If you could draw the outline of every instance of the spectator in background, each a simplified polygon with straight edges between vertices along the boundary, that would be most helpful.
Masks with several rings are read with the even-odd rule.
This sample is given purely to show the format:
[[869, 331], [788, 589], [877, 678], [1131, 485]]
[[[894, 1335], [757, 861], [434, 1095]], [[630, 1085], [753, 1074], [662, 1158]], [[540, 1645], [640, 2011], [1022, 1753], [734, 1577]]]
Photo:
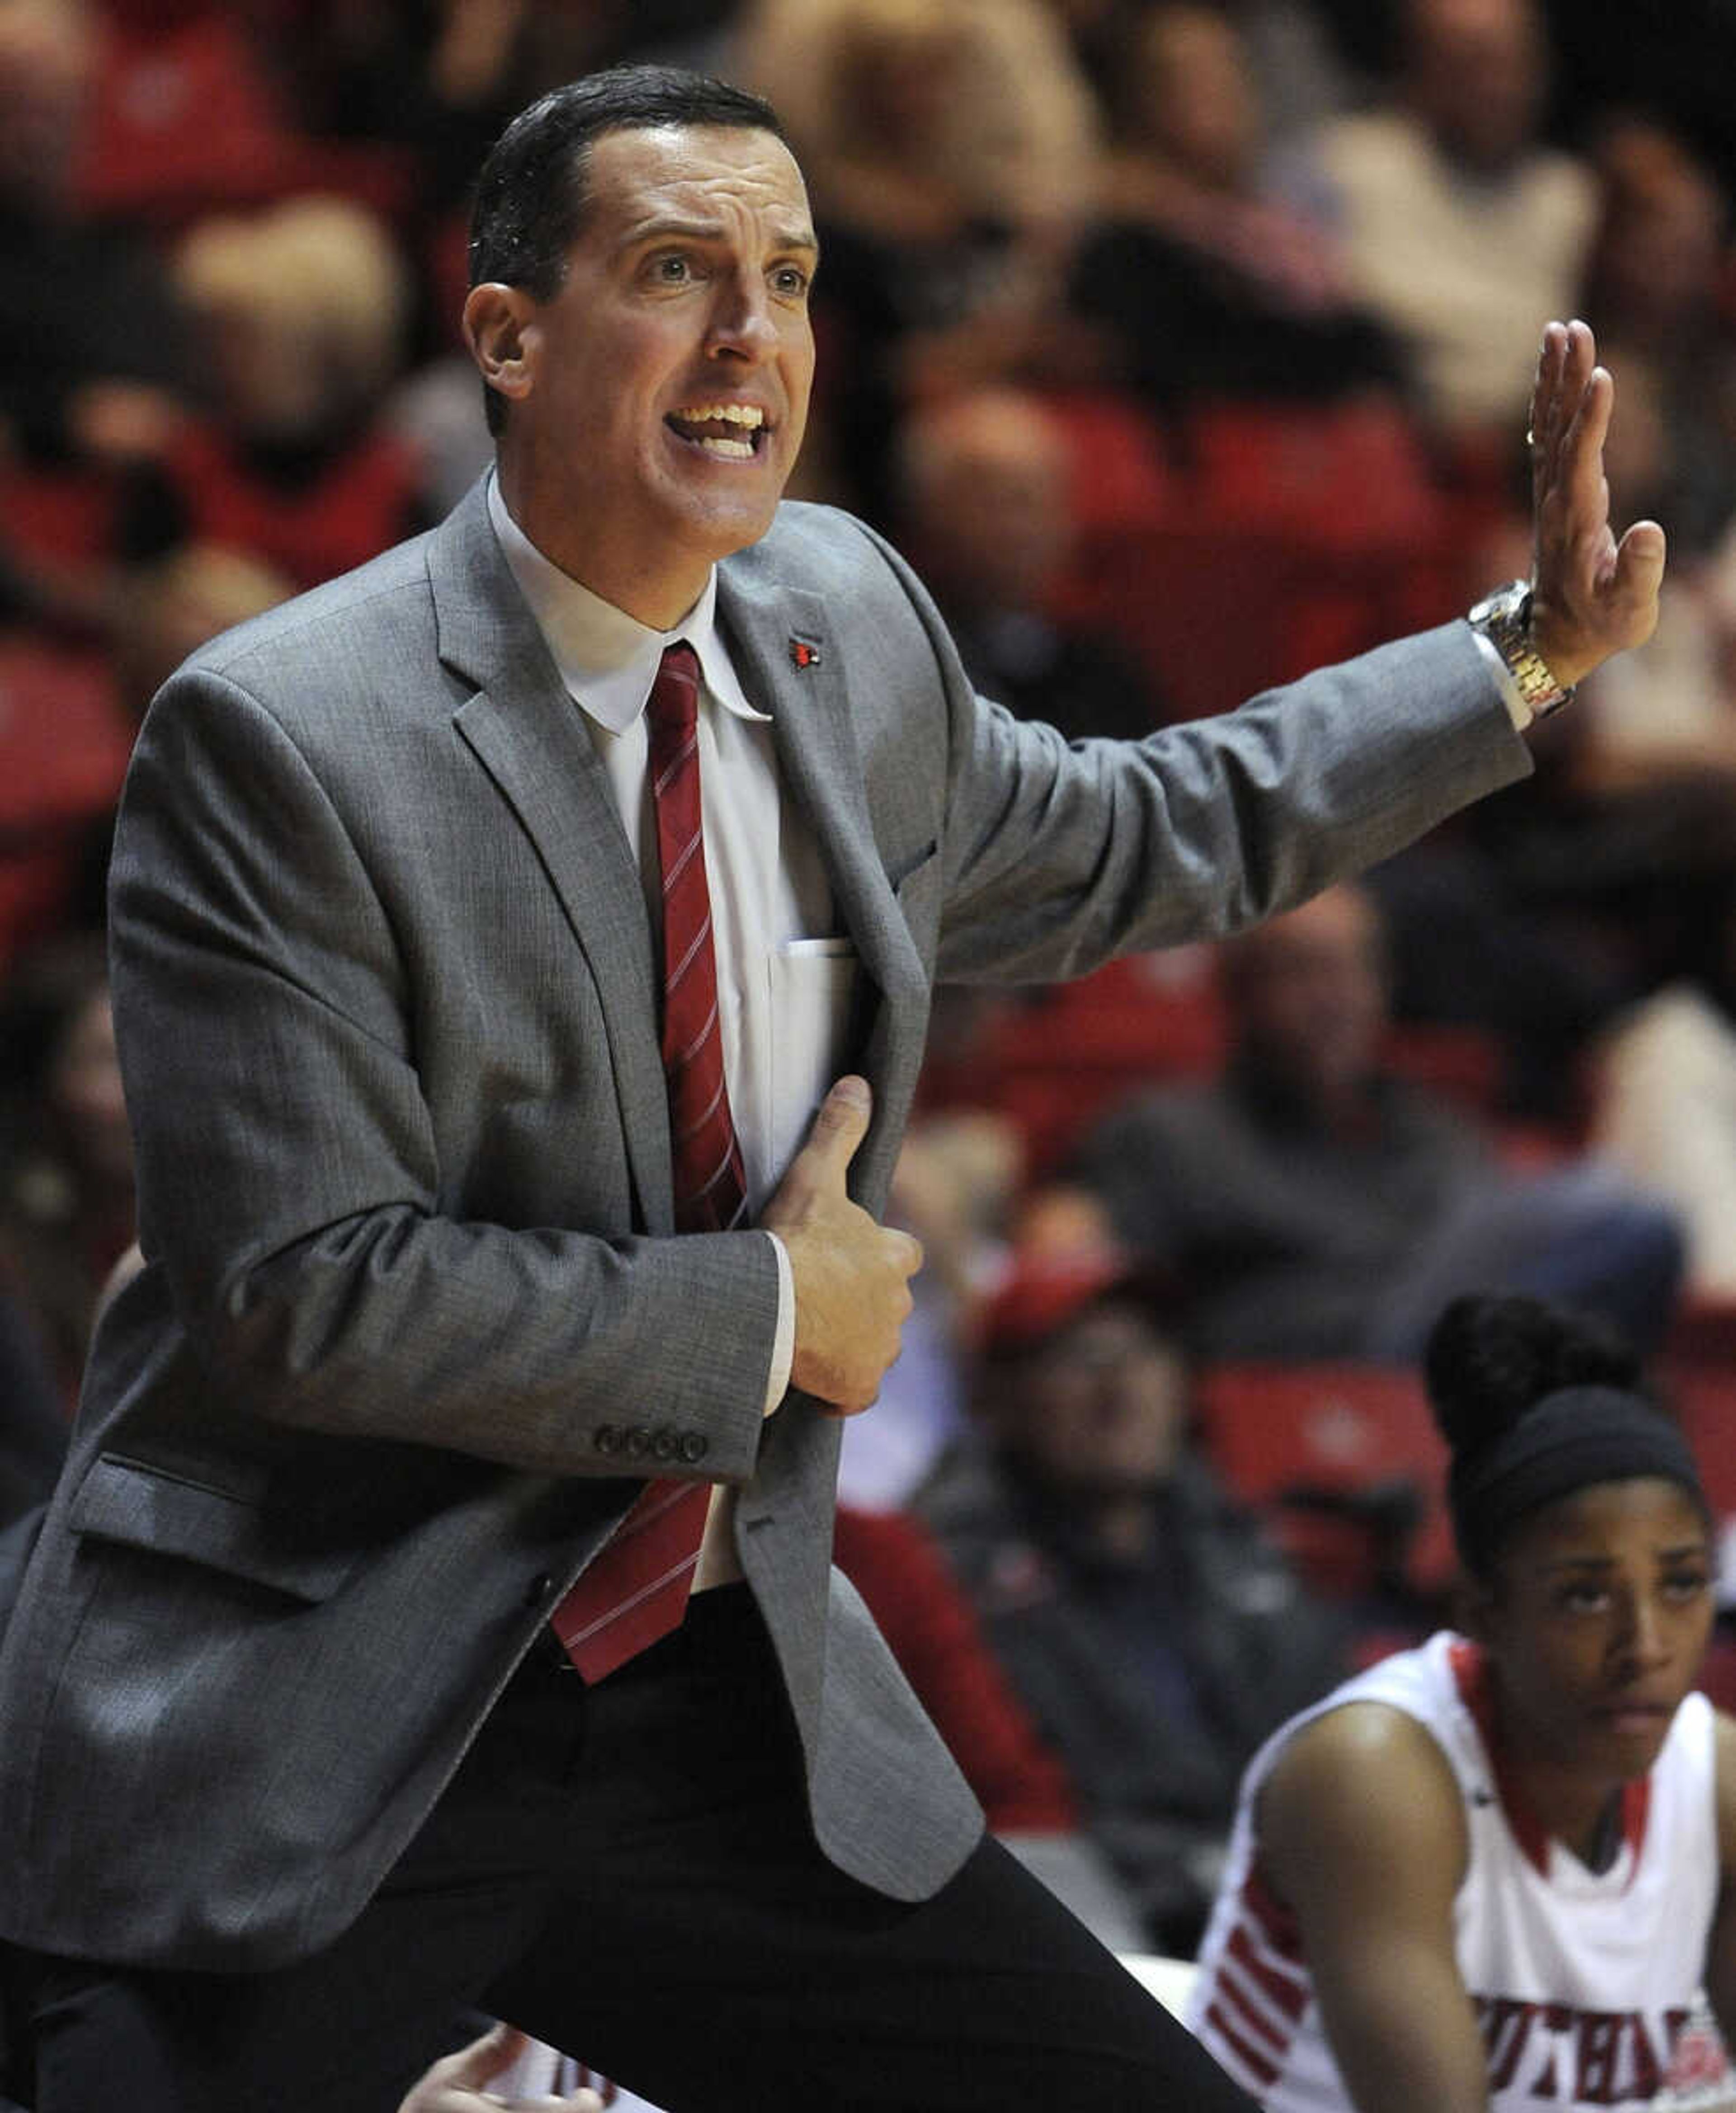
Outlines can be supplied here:
[[16, 967], [0, 999], [0, 1046], [7, 1119], [0, 1172], [0, 1253], [44, 1349], [67, 1408], [76, 1399], [92, 1321], [107, 1273], [134, 1237], [134, 1203], [132, 1149], [121, 1084], [102, 943], [99, 939], [80, 938], [49, 942]]
[[112, 649], [121, 702], [135, 723], [141, 719], [157, 689], [192, 651], [223, 631], [283, 601], [295, 590], [286, 575], [243, 549], [197, 541], [179, 545], [164, 558], [134, 568], [125, 589]]
[[986, 1313], [973, 1397], [978, 1426], [941, 1464], [917, 1499], [1013, 1686], [1070, 1772], [1088, 1835], [1109, 1858], [1142, 1916], [1147, 1942], [1169, 1954], [1190, 1955], [1213, 1892], [1240, 1768], [1278, 1721], [1329, 1687], [1345, 1669], [1338, 1621], [1309, 1598], [1250, 1518], [1228, 1499], [1188, 1441], [1189, 1364], [1155, 1289], [1123, 1260], [1103, 1252], [1031, 1262], [1013, 1273]]
[[240, 548], [303, 587], [363, 561], [425, 522], [418, 503], [419, 468], [406, 441], [378, 418], [384, 392], [400, 370], [410, 287], [404, 262], [385, 225], [363, 207], [343, 199], [303, 197], [248, 219], [219, 217], [195, 225], [175, 253], [175, 279], [207, 344], [216, 393], [214, 415], [185, 427], [165, 462], [167, 536]]
[[[1619, 810], [1649, 797], [1661, 797], [1672, 811], [1661, 819], [1648, 857], [1635, 852], [1629, 879], [1643, 879], [1661, 863], [1679, 869], [1684, 831], [1693, 824], [1680, 799], [1711, 806], [1696, 831], [1701, 860], [1726, 854], [1733, 838], [1736, 793], [1736, 536], [1720, 551], [1689, 549], [1661, 603], [1659, 628], [1629, 668], [1606, 679], [1602, 669], [1588, 679], [1576, 711], [1561, 734], [1566, 789], [1583, 803], [1575, 828], [1584, 879], [1602, 863], [1584, 841], [1589, 816], [1584, 809]], [[1643, 365], [1624, 377], [1624, 422], [1620, 443], [1606, 458], [1606, 474], [1618, 504], [1639, 492], [1662, 501], [1671, 478], [1670, 413], [1656, 370]]]
[[1071, 222], [1087, 205], [1093, 180], [1097, 121], [1091, 98], [1055, 18], [1042, 0], [757, 0], [743, 25], [737, 70], [777, 82], [779, 110], [803, 148], [816, 209], [845, 228], [878, 233], [895, 247], [980, 222], [997, 221], [1010, 234]]
[[926, 394], [1021, 375], [1045, 362], [1067, 253], [1096, 180], [1096, 112], [1057, 21], [1040, 0], [759, 0], [744, 24], [735, 75], [772, 98], [801, 150], [826, 261], [815, 287], [816, 328], [836, 349], [826, 365], [803, 475], [809, 486], [829, 485], [880, 526], [892, 516], [892, 438], [908, 405]]
[[87, 138], [95, 59], [96, 18], [81, 0], [16, 0], [0, 8], [0, 614], [41, 625], [86, 627], [102, 620], [108, 586], [117, 495], [140, 468], [157, 462], [171, 443], [194, 389], [188, 330], [167, 278], [147, 240], [121, 226], [96, 223], [80, 209], [75, 178]]
[[1684, 972], [1611, 1025], [1592, 1067], [1592, 1143], [1630, 1179], [1667, 1201], [1682, 1218], [1688, 1241], [1687, 1286], [1702, 1298], [1736, 1302], [1736, 881], [1727, 881], [1722, 905], [1706, 919], [1698, 962], [1684, 963]]
[[1539, 144], [1538, 128], [1547, 85], [1546, 43], [1531, 0], [1407, 0], [1400, 80], [1389, 103], [1327, 126], [1313, 155], [1358, 294], [1409, 349], [1424, 413], [1445, 438], [1483, 447], [1522, 425], [1539, 322], [1575, 302], [1597, 213], [1594, 177], [1582, 164]]
[[1041, 1735], [1027, 1706], [1015, 1690], [932, 1533], [913, 1512], [865, 1511], [842, 1503], [837, 1512], [834, 1561], [863, 1598], [899, 1663], [983, 1806], [988, 1827], [1108, 1947], [1121, 1951], [1144, 1950], [1147, 1940], [1137, 1904], [1093, 1835], [1082, 1830], [1078, 1803], [1068, 1770], [1054, 1744]]
[[736, 0], [369, 0], [359, 6], [353, 0], [269, 0], [250, 11], [270, 32], [274, 71], [286, 82], [301, 123], [315, 135], [366, 144], [386, 139], [412, 148], [427, 187], [421, 203], [440, 209], [462, 203], [486, 148], [516, 109], [549, 88], [628, 58], [654, 59], [710, 72], [722, 71]]
[[1164, 0], [1128, 17], [1114, 90], [1115, 146], [1106, 168], [1100, 221], [1084, 240], [1071, 273], [1071, 305], [1103, 333], [1112, 371], [1152, 402], [1173, 408], [1208, 396], [1320, 401], [1398, 383], [1404, 363], [1394, 340], [1356, 299], [1337, 244], [1270, 186], [1265, 160], [1266, 123], [1248, 47], [1237, 20], [1201, 0]]
[[[1507, 1054], [1506, 1106], [1545, 1122], [1577, 1110], [1583, 1053], [1592, 1038], [1664, 984], [1698, 977], [1736, 867], [1736, 344], [1716, 315], [1722, 204], [1704, 173], [1674, 139], [1651, 126], [1626, 122], [1606, 135], [1598, 161], [1611, 178], [1602, 231], [1592, 268], [1589, 306], [1618, 332], [1622, 417], [1604, 462], [1614, 505], [1649, 511], [1668, 525], [1674, 558], [1655, 632], [1640, 652], [1597, 671], [1536, 743], [1537, 776], [1371, 874], [1387, 920], [1400, 1016], [1469, 1022], [1498, 1033]], [[1529, 533], [1523, 515], [1511, 511], [1479, 544], [1478, 573], [1523, 567]]]
[[[141, 721], [157, 689], [190, 653], [220, 632], [286, 600], [294, 589], [288, 577], [244, 552], [215, 545], [193, 543], [179, 545], [162, 557], [130, 568], [116, 595], [110, 656], [117, 701], [130, 732]], [[100, 933], [105, 925], [107, 876], [115, 819], [111, 810], [93, 824], [67, 910], [69, 925]]]
[[0, 11], [0, 457], [15, 451], [32, 464], [130, 462], [163, 446], [179, 415], [189, 385], [185, 331], [172, 294], [144, 240], [80, 218], [74, 185], [93, 75], [96, 22], [81, 0], [14, 0]]
[[1602, 214], [1588, 269], [1584, 306], [1628, 391], [1635, 380], [1648, 385], [1661, 427], [1654, 477], [1659, 517], [1668, 523], [1674, 553], [1695, 559], [1718, 545], [1736, 512], [1736, 332], [1726, 312], [1728, 203], [1711, 172], [1680, 139], [1661, 125], [1632, 118], [1611, 124], [1598, 143], [1594, 162], [1603, 187]]
[[1382, 1061], [1387, 1016], [1381, 923], [1371, 895], [1346, 883], [1223, 947], [1219, 957], [1232, 1049], [1220, 1077], [1157, 1091], [1109, 1116], [1089, 1134], [1073, 1161], [1072, 1177], [1098, 1198], [1114, 1235], [1186, 1273], [1199, 1347], [1218, 1357], [1410, 1359], [1433, 1318], [1454, 1293], [1495, 1285], [1557, 1297], [1604, 1313], [1649, 1350], [1662, 1339], [1679, 1283], [1682, 1241], [1672, 1216], [1588, 1161], [1520, 1179], [1501, 1168], [1490, 1138], [1465, 1116], [1394, 1074]]
[[901, 450], [903, 537], [924, 573], [977, 688], [1024, 718], [1046, 720], [1071, 738], [1092, 735], [1138, 738], [1164, 716], [1160, 700], [1139, 663], [1109, 634], [1068, 625], [1055, 613], [1055, 589], [1074, 550], [1068, 450], [1059, 422], [1039, 397], [1005, 388], [991, 387], [917, 408], [906, 422]]
[[1571, 732], [1576, 781], [1588, 791], [1620, 794], [1662, 780], [1709, 778], [1736, 787], [1736, 331], [1723, 314], [1725, 203], [1706, 170], [1672, 135], [1654, 126], [1630, 121], [1610, 129], [1597, 156], [1606, 181], [1606, 208], [1587, 286], [1588, 312], [1608, 319], [1624, 390], [1624, 430], [1606, 468], [1620, 500], [1643, 495], [1668, 527], [1678, 564], [1660, 611], [1660, 628], [1627, 680], [1592, 678]]
[[[1608, 965], [1611, 996], [1593, 1023], [1601, 1028], [1666, 984], [1698, 979], [1719, 933], [1736, 873], [1736, 524], [1711, 549], [1702, 541], [1710, 510], [1697, 504], [1682, 465], [1693, 458], [1716, 468], [1714, 434], [1695, 425], [1715, 423], [1715, 390], [1710, 366], [1698, 390], [1690, 383], [1692, 333], [1684, 324], [1680, 371], [1661, 352], [1642, 354], [1622, 369], [1623, 422], [1605, 460], [1613, 504], [1656, 506], [1675, 539], [1674, 500], [1689, 525], [1660, 603], [1657, 629], [1629, 664], [1596, 670], [1538, 749], [1538, 773], [1528, 799], [1506, 818], [1479, 815], [1469, 833], [1483, 842], [1496, 870], [1517, 879], [1520, 890], [1506, 915], [1533, 943], [1549, 932], [1576, 936], [1582, 955]], [[1736, 489], [1714, 478], [1708, 488], [1732, 504]], [[1660, 257], [1660, 278], [1667, 285], [1680, 272]]]
[[900, 1508], [964, 1423], [967, 1348], [981, 1304], [1005, 1270], [1006, 1218], [1026, 1171], [1023, 1141], [1012, 1122], [986, 1111], [960, 1110], [918, 1117], [907, 1132], [896, 1162], [888, 1207], [888, 1219], [921, 1240], [925, 1266], [912, 1284], [913, 1309], [903, 1326], [899, 1356], [884, 1374], [873, 1416], [847, 1419], [841, 1436], [838, 1490], [843, 1504], [881, 1513]]

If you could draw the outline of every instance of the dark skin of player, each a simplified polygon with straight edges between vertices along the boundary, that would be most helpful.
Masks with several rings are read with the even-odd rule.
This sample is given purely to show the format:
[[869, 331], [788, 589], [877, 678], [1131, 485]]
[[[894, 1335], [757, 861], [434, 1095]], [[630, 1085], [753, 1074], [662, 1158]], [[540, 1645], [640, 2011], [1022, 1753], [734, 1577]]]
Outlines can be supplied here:
[[[1487, 2113], [1486, 2051], [1454, 1954], [1453, 1905], [1467, 1868], [1469, 1845], [1461, 1792], [1440, 1747], [1419, 1723], [1386, 1705], [1353, 1703], [1316, 1720], [1292, 1740], [1264, 1788], [1256, 1816], [1263, 1869], [1297, 1919], [1327, 2033], [1357, 2113]], [[1653, 1477], [1596, 1484], [1547, 1507], [1524, 1524], [1497, 1559], [1494, 1576], [1474, 1589], [1464, 1623], [1488, 1651], [1503, 1765], [1540, 1823], [1571, 1852], [1594, 1865], [1625, 1782], [1645, 1773], [1661, 1746], [1674, 1708], [1696, 1679], [1712, 1622], [1712, 1553], [1704, 1515], [1678, 1485]], [[1704, 1964], [1706, 1989], [1724, 2030], [1736, 2024], [1736, 1721], [1717, 1718], [1716, 1797], [1722, 1887]]]

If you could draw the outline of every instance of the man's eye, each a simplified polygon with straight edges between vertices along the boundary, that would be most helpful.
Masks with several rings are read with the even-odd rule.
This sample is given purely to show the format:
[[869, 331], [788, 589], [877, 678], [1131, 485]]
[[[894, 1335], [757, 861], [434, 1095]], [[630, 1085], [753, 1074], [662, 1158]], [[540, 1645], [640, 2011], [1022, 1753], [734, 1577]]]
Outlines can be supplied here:
[[659, 283], [675, 285], [684, 283], [691, 275], [689, 261], [686, 257], [679, 255], [664, 255], [655, 259], [653, 267], [653, 275]]
[[1685, 1570], [1665, 1576], [1663, 1584], [1665, 1596], [1677, 1603], [1691, 1602], [1706, 1591], [1711, 1584], [1709, 1576], [1702, 1572]]
[[1600, 1612], [1609, 1604], [1609, 1594], [1604, 1587], [1592, 1585], [1576, 1585], [1566, 1587], [1561, 1595], [1559, 1603], [1567, 1611], [1576, 1613], [1588, 1613]]
[[809, 281], [809, 274], [799, 266], [786, 265], [777, 268], [772, 276], [774, 287], [781, 295], [799, 296], [806, 292]]

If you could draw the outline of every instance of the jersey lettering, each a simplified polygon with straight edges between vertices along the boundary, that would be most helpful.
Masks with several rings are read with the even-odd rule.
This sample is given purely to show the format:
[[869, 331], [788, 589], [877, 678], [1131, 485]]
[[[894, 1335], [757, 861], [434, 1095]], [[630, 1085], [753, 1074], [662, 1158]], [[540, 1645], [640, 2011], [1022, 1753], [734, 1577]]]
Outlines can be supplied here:
[[[1562, 2077], [1571, 2074], [1573, 2102], [1595, 2106], [1649, 2102], [1663, 2087], [1665, 2069], [1643, 2013], [1578, 2010], [1567, 2006], [1483, 1995], [1472, 1998], [1485, 2049], [1491, 2094], [1519, 2087], [1522, 2095], [1546, 2104], [1559, 2099]], [[1663, 2019], [1672, 2056], [1688, 2013], [1672, 2009]]]

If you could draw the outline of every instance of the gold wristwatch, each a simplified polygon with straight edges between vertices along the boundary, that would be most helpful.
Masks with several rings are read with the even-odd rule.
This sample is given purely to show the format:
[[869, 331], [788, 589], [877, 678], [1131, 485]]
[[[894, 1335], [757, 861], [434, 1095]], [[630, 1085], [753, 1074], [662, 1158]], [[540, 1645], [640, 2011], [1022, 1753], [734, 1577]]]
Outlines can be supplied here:
[[1524, 701], [1534, 719], [1556, 709], [1573, 696], [1573, 689], [1561, 686], [1536, 648], [1529, 628], [1533, 593], [1529, 582], [1515, 579], [1483, 599], [1469, 612], [1469, 623], [1490, 640], [1510, 671]]

